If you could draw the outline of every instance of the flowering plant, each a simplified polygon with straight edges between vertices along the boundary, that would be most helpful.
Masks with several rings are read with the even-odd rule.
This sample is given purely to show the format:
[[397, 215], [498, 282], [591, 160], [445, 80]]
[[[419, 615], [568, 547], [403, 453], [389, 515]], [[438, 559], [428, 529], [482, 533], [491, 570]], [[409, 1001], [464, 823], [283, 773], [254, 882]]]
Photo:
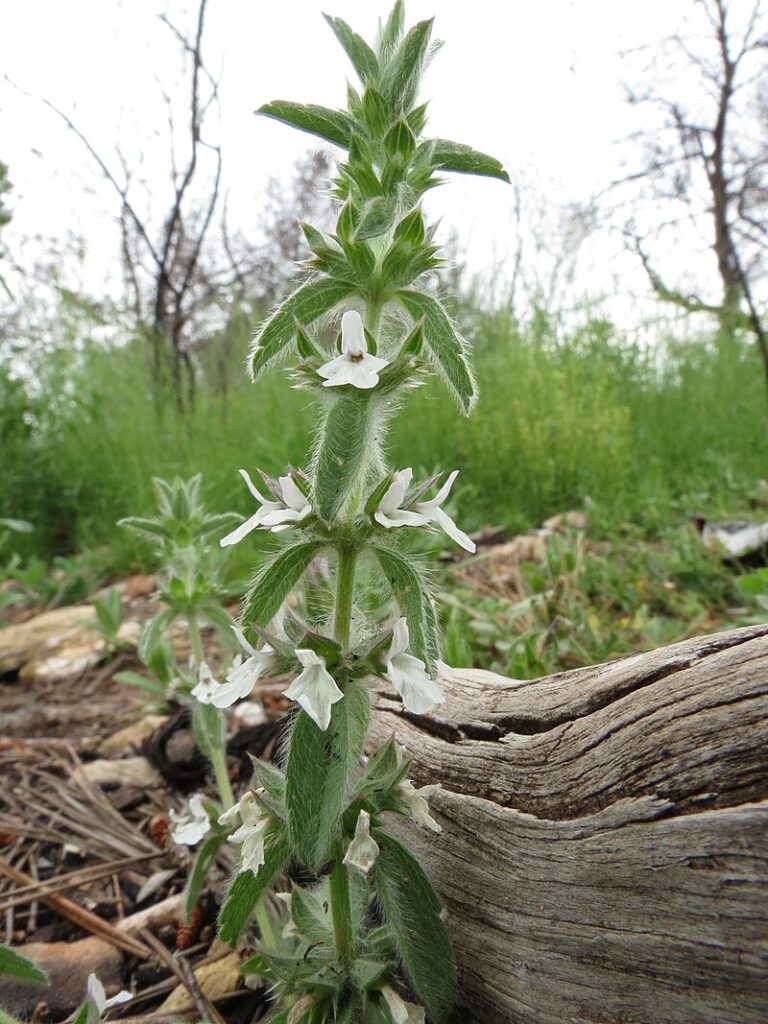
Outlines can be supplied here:
[[[239, 848], [239, 864], [220, 912], [219, 935], [235, 944], [255, 913], [260, 931], [260, 951], [242, 969], [269, 980], [280, 1002], [273, 1024], [322, 1024], [327, 1021], [404, 1024], [445, 1019], [455, 999], [455, 972], [440, 902], [414, 855], [387, 831], [387, 815], [399, 815], [439, 834], [427, 800], [438, 786], [414, 787], [401, 753], [391, 740], [365, 758], [372, 685], [391, 685], [410, 714], [425, 714], [442, 701], [437, 618], [425, 567], [403, 550], [407, 530], [439, 527], [459, 546], [473, 552], [473, 542], [442, 509], [458, 471], [414, 484], [412, 469], [387, 470], [384, 446], [386, 428], [407, 394], [433, 372], [440, 376], [463, 414], [469, 414], [478, 397], [466, 345], [440, 299], [427, 288], [427, 274], [441, 265], [433, 227], [425, 222], [420, 199], [447, 171], [509, 179], [498, 161], [461, 144], [424, 136], [428, 106], [416, 102], [422, 73], [439, 45], [431, 41], [432, 20], [404, 29], [403, 0], [397, 0], [372, 48], [340, 18], [325, 18], [354, 66], [361, 87], [349, 87], [346, 111], [286, 101], [267, 103], [260, 113], [319, 137], [344, 151], [332, 189], [340, 208], [333, 233], [301, 225], [311, 253], [302, 282], [259, 328], [249, 358], [253, 379], [275, 366], [291, 363], [294, 386], [307, 390], [319, 403], [315, 443], [307, 471], [290, 468], [276, 481], [259, 470], [259, 486], [244, 468], [240, 474], [259, 508], [220, 541], [224, 547], [243, 542], [255, 530], [274, 532], [281, 546], [256, 574], [235, 633], [242, 653], [220, 684], [199, 656], [192, 696], [213, 715], [248, 694], [259, 677], [283, 671], [294, 677], [284, 694], [298, 705], [280, 764], [256, 763], [254, 785], [237, 800], [221, 786], [223, 811], [193, 796], [187, 814], [176, 818], [176, 840], [193, 845], [206, 837], [197, 860], [206, 862], [226, 839]], [[320, 557], [328, 562], [335, 591], [330, 611], [302, 616], [286, 601]], [[300, 864], [313, 882], [278, 894], [286, 908], [275, 930], [264, 901], [292, 864]], [[361, 599], [371, 586], [387, 594], [388, 612], [372, 622]], [[339, 326], [335, 353], [328, 350], [321, 327]]]

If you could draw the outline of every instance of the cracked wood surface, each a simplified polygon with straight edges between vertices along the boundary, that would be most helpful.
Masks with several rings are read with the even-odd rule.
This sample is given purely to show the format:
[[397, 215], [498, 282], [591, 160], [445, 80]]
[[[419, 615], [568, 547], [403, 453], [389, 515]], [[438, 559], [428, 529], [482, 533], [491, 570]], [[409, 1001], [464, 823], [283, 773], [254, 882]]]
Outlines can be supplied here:
[[758, 1024], [768, 1016], [768, 624], [691, 640], [658, 651], [533, 681], [516, 682], [479, 670], [454, 670], [443, 680], [446, 702], [427, 717], [410, 715], [385, 689], [378, 692], [372, 737], [377, 743], [393, 733], [414, 760], [414, 783], [440, 782], [445, 788], [430, 801], [444, 832], [439, 838], [412, 827], [394, 827], [421, 858], [447, 906], [460, 979], [461, 1005], [456, 1021], [497, 1024]]

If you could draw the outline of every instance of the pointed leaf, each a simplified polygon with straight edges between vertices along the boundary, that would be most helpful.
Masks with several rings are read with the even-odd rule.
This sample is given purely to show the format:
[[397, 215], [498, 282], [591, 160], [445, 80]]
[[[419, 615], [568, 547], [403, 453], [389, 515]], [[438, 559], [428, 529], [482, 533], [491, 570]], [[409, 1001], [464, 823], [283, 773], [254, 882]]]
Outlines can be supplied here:
[[330, 856], [331, 845], [338, 829], [340, 817], [347, 805], [352, 772], [359, 762], [362, 753], [370, 715], [370, 694], [365, 684], [351, 682], [346, 685], [343, 699], [333, 705], [330, 727], [323, 732], [303, 710], [297, 715], [291, 736], [286, 769], [286, 798], [291, 838], [298, 856], [305, 866], [317, 871]]
[[404, 26], [404, 0], [396, 0], [384, 26], [381, 30], [379, 40], [379, 49], [385, 55], [393, 50], [402, 37]]
[[351, 122], [348, 116], [343, 112], [317, 105], [278, 100], [266, 103], [255, 112], [322, 138], [342, 148], [347, 148], [351, 127]]
[[383, 74], [381, 82], [381, 91], [390, 104], [401, 106], [405, 110], [409, 109], [414, 99], [432, 31], [433, 19], [417, 23], [409, 30]]
[[350, 283], [315, 277], [301, 285], [286, 299], [258, 329], [250, 355], [251, 375], [254, 380], [270, 363], [275, 361], [295, 336], [295, 324], [297, 320], [306, 326], [328, 311], [353, 292], [354, 286]]
[[432, 362], [453, 394], [464, 414], [470, 413], [477, 399], [477, 390], [466, 352], [466, 343], [454, 326], [446, 311], [440, 302], [427, 294], [410, 290], [402, 290], [397, 292], [395, 297], [414, 319], [424, 321], [424, 342]]
[[265, 847], [265, 862], [259, 869], [257, 874], [250, 870], [241, 871], [237, 874], [228, 891], [219, 916], [219, 938], [233, 946], [243, 929], [254, 912], [256, 905], [272, 882], [276, 875], [282, 871], [291, 854], [291, 847], [283, 832], [279, 830], [267, 836]]
[[500, 161], [493, 157], [476, 151], [469, 146], [447, 140], [437, 139], [425, 144], [432, 147], [432, 155], [433, 163], [439, 165], [443, 170], [465, 174], [494, 177], [509, 183], [509, 176]]
[[0, 977], [10, 977], [35, 984], [48, 985], [49, 979], [46, 973], [35, 965], [32, 961], [22, 955], [15, 950], [0, 943]]
[[444, 1020], [456, 999], [456, 982], [449, 937], [440, 916], [440, 903], [427, 877], [411, 853], [390, 836], [376, 830], [374, 836], [381, 849], [372, 869], [372, 877], [384, 916], [404, 968], [419, 999], [426, 1007], [431, 1018], [436, 1021]]
[[438, 654], [438, 625], [434, 604], [423, 576], [414, 566], [413, 558], [407, 558], [392, 549], [375, 547], [374, 552], [385, 575], [398, 605], [408, 624], [411, 651], [424, 662], [430, 675], [434, 677], [437, 671], [436, 661]]
[[378, 73], [378, 60], [374, 52], [364, 39], [351, 29], [349, 25], [341, 18], [323, 15], [332, 30], [345, 51], [362, 82], [366, 82], [370, 78], [375, 77]]
[[208, 871], [222, 845], [227, 838], [226, 833], [219, 835], [210, 836], [203, 843], [196, 855], [194, 865], [188, 878], [184, 893], [183, 915], [185, 922], [189, 921], [204, 883]]
[[295, 586], [313, 559], [324, 547], [323, 542], [311, 541], [297, 544], [283, 550], [257, 574], [246, 600], [242, 615], [242, 622], [264, 627], [270, 622], [290, 592]]
[[138, 648], [138, 656], [143, 663], [147, 664], [152, 657], [154, 652], [162, 642], [166, 631], [170, 629], [178, 614], [173, 608], [166, 608], [160, 612], [146, 624], [141, 636]]
[[398, 204], [397, 197], [392, 195], [376, 196], [365, 203], [355, 234], [355, 240], [360, 241], [382, 235], [392, 226], [398, 211]]

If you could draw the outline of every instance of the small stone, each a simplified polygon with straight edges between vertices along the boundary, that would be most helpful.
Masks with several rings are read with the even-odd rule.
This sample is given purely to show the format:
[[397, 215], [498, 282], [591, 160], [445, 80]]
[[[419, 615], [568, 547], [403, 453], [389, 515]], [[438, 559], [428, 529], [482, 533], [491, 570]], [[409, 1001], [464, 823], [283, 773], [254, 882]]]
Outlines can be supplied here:
[[29, 959], [49, 976], [50, 986], [35, 985], [0, 976], [0, 1006], [13, 1016], [28, 1017], [40, 1002], [46, 1002], [52, 1017], [59, 1019], [71, 1013], [85, 999], [88, 974], [95, 973], [104, 986], [107, 996], [115, 995], [122, 987], [122, 955], [118, 949], [95, 936], [72, 942], [30, 943], [16, 948], [18, 952]]
[[150, 575], [144, 575], [138, 574], [132, 576], [126, 580], [123, 586], [123, 595], [128, 600], [132, 600], [141, 597], [149, 597], [154, 593], [156, 586], [154, 578]]

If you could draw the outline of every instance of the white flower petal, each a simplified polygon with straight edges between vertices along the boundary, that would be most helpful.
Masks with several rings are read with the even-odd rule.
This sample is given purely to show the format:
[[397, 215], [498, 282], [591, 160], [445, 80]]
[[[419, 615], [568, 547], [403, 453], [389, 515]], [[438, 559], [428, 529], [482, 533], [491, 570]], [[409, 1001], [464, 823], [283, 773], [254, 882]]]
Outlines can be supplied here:
[[434, 519], [447, 535], [461, 547], [471, 553], [476, 552], [476, 544], [471, 540], [469, 536], [457, 527], [455, 523], [442, 509], [438, 507], [433, 511]]
[[436, 705], [444, 702], [444, 698], [438, 682], [427, 675], [424, 664], [420, 659], [408, 654], [397, 654], [387, 661], [386, 676], [400, 695], [407, 709], [417, 714], [427, 713]]
[[296, 650], [296, 655], [304, 669], [284, 692], [285, 696], [297, 702], [322, 730], [327, 729], [330, 722], [332, 705], [343, 698], [343, 694], [326, 668], [324, 659], [309, 649]]
[[349, 364], [350, 360], [346, 355], [339, 355], [318, 368], [317, 373], [324, 378], [332, 378]]
[[454, 469], [449, 475], [435, 497], [427, 501], [418, 503], [417, 507], [426, 512], [432, 511], [444, 503], [448, 496], [459, 471]]
[[429, 813], [429, 806], [426, 798], [441, 788], [439, 784], [429, 785], [416, 789], [410, 780], [404, 779], [396, 788], [395, 792], [408, 806], [409, 813], [416, 823], [437, 833], [443, 832], [441, 826]]
[[191, 695], [202, 704], [210, 704], [212, 696], [218, 684], [207, 663], [202, 661], [198, 669], [198, 682], [191, 691]]
[[370, 815], [364, 810], [360, 810], [356, 823], [355, 834], [343, 858], [343, 863], [356, 868], [366, 874], [375, 862], [379, 852], [379, 847], [370, 834]]
[[245, 636], [244, 633], [237, 625], [233, 625], [232, 628], [238, 642], [243, 649], [251, 656], [255, 656], [257, 653], [256, 649], [252, 646]]
[[237, 543], [260, 525], [263, 510], [259, 509], [256, 513], [219, 541], [221, 547], [230, 546]]
[[246, 484], [252, 496], [262, 505], [267, 505], [273, 503], [264, 498], [255, 486], [250, 476], [246, 470], [240, 468], [239, 472]]
[[299, 513], [303, 516], [311, 509], [305, 496], [290, 475], [287, 475], [279, 478], [280, 487], [284, 502], [290, 508]]
[[410, 467], [400, 471], [395, 472], [394, 479], [382, 497], [377, 508], [384, 513], [392, 513], [399, 509], [412, 480], [413, 471]]
[[204, 797], [200, 794], [196, 794], [189, 800], [188, 811], [180, 815], [172, 808], [169, 813], [169, 818], [176, 826], [172, 832], [173, 841], [177, 844], [193, 846], [200, 842], [210, 829], [210, 822], [208, 814], [203, 805]]
[[381, 990], [390, 1012], [393, 1024], [425, 1024], [425, 1008], [403, 1000], [397, 992], [389, 985], [383, 985]]
[[374, 514], [374, 518], [377, 523], [387, 529], [405, 526], [412, 526], [417, 527], [427, 525], [429, 521], [427, 518], [419, 513], [408, 510], [397, 509], [390, 513], [384, 512], [379, 509]]
[[392, 638], [387, 660], [391, 661], [393, 657], [403, 654], [408, 650], [410, 640], [409, 635], [409, 631], [406, 617], [402, 616], [393, 624]]
[[341, 323], [342, 343], [342, 352], [346, 355], [358, 356], [367, 353], [368, 349], [362, 317], [356, 310], [348, 310], [343, 314]]

